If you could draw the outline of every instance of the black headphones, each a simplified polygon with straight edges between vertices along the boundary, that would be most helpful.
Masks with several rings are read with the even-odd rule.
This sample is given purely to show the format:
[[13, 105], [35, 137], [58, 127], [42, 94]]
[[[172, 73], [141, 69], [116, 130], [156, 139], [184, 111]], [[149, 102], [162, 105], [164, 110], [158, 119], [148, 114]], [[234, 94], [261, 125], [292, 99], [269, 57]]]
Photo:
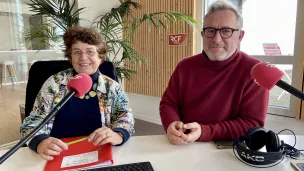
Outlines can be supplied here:
[[[275, 164], [271, 166], [273, 166], [281, 162], [284, 158], [285, 153], [284, 142], [279, 139], [278, 134], [277, 134], [270, 130], [268, 131], [261, 127], [254, 127], [250, 129], [249, 129], [245, 136], [242, 136], [235, 140], [233, 144], [233, 147], [234, 155], [236, 150], [239, 157], [235, 156], [239, 159], [244, 163], [248, 165], [257, 165], [259, 166], [264, 165], [268, 165]], [[259, 150], [265, 146], [266, 146], [266, 151], [268, 152], [263, 152], [257, 150]]]

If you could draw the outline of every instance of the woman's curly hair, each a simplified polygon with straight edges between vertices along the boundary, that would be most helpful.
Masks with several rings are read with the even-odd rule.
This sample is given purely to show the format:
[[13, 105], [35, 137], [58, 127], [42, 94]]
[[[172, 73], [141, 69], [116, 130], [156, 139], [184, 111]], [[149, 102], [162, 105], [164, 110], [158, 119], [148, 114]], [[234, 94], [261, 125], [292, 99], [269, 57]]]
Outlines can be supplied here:
[[97, 51], [99, 55], [99, 58], [103, 61], [107, 52], [106, 43], [104, 39], [102, 37], [96, 30], [92, 28], [78, 27], [71, 27], [65, 32], [63, 36], [65, 47], [66, 47], [64, 52], [65, 52], [64, 56], [70, 60], [71, 60], [71, 49], [73, 44], [77, 43], [77, 41], [78, 41], [92, 45], [93, 45], [97, 46]]

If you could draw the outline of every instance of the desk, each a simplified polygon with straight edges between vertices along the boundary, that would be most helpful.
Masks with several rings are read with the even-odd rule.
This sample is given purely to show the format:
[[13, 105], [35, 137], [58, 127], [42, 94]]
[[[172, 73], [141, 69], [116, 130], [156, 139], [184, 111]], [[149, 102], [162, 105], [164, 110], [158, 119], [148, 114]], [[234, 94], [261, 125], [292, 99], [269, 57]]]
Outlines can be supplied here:
[[[246, 165], [239, 161], [234, 155], [232, 149], [218, 150], [210, 143], [206, 143], [196, 142], [191, 144], [175, 146], [170, 144], [164, 134], [158, 136], [145, 136], [131, 137], [127, 143], [119, 147], [113, 147], [114, 164], [122, 164], [135, 162], [150, 161], [155, 171], [200, 171], [205, 170], [212, 171], [216, 170], [225, 171], [229, 171], [244, 170], [249, 171], [258, 169]], [[16, 170], [29, 171], [42, 171], [46, 162], [28, 148], [21, 148], [0, 166], [0, 171]], [[274, 167], [263, 169], [259, 169], [257, 170], [280, 171], [294, 170], [290, 164], [290, 160], [285, 158], [281, 163]], [[294, 137], [290, 135], [283, 135], [279, 137], [289, 144], [293, 145], [294, 141]], [[304, 149], [304, 136], [297, 136], [297, 149]], [[2, 155], [8, 150], [0, 150], [0, 155]]]

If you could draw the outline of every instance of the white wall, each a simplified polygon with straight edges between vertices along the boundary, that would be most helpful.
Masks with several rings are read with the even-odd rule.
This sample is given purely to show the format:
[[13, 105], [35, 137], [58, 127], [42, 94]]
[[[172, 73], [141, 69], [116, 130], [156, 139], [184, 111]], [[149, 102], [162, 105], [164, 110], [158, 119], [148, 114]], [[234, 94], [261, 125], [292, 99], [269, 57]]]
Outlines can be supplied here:
[[[84, 12], [80, 14], [80, 18], [84, 19], [86, 20], [81, 21], [80, 24], [82, 26], [90, 26], [98, 16], [105, 13], [110, 11], [111, 9], [111, 8], [119, 6], [120, 4], [119, 0], [78, 0], [78, 8], [86, 7], [84, 10]], [[87, 20], [89, 21], [84, 21]]]

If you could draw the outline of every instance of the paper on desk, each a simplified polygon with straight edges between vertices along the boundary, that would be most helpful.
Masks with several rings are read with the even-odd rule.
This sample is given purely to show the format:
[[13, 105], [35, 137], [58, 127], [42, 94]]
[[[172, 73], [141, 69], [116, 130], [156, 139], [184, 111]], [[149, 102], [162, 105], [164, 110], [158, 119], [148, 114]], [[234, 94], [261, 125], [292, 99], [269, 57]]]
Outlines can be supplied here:
[[63, 157], [62, 163], [61, 164], [61, 168], [76, 166], [87, 164], [95, 162], [99, 161], [98, 160], [98, 149], [97, 151], [87, 152], [89, 153], [84, 153], [76, 155], [68, 156]]

